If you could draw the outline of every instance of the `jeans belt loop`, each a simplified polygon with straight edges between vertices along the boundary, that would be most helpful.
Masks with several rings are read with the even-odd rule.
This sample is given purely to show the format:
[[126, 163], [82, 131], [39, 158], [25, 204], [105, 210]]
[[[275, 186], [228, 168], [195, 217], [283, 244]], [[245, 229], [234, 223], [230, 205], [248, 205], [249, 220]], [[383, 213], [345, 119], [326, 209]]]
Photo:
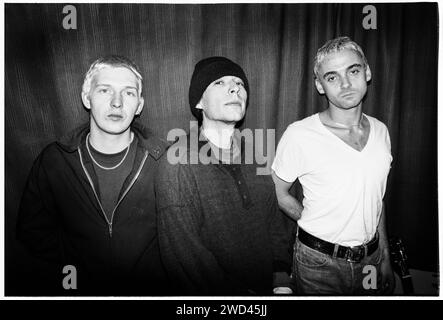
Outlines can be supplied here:
[[364, 252], [364, 257], [367, 257], [368, 255], [368, 246], [366, 245], [364, 246], [364, 250], [365, 254]]
[[337, 253], [339, 248], [339, 246], [340, 245], [336, 244], [334, 245], [334, 249], [332, 257], [335, 258], [337, 257]]
[[345, 256], [343, 257], [347, 260], [345, 261], [352, 262], [351, 256], [352, 250], [349, 248], [347, 248], [345, 252]]

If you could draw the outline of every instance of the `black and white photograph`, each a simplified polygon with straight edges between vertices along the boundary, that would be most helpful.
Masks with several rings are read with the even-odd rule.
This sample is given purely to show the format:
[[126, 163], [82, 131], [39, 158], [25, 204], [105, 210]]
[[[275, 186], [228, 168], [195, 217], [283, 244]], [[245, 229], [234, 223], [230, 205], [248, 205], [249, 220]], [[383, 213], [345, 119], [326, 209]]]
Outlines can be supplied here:
[[[437, 2], [371, 3], [4, 3], [4, 297], [144, 297], [152, 299], [188, 297], [308, 299], [322, 297], [371, 299], [440, 297], [439, 252], [437, 119], [439, 32], [439, 7]], [[263, 303], [226, 311], [266, 317], [268, 311]], [[193, 314], [184, 304], [175, 314]]]

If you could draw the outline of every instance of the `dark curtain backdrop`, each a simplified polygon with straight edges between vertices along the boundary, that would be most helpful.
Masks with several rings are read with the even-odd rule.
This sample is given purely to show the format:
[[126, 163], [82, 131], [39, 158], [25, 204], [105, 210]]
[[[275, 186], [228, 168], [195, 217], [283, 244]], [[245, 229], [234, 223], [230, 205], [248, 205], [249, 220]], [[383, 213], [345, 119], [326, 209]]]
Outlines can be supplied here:
[[82, 107], [80, 92], [84, 74], [93, 60], [104, 54], [120, 54], [131, 58], [143, 69], [145, 108], [139, 120], [164, 139], [171, 128], [187, 129], [192, 118], [188, 104], [188, 86], [195, 63], [202, 58], [220, 54], [234, 60], [244, 68], [250, 83], [249, 107], [243, 127], [268, 129], [275, 128], [277, 141], [290, 123], [324, 109], [327, 103], [315, 90], [312, 75], [313, 58], [317, 49], [327, 40], [337, 36], [348, 35], [360, 44], [366, 53], [373, 74], [363, 111], [385, 122], [391, 134], [393, 161], [386, 198], [389, 234], [402, 236], [408, 250], [411, 268], [438, 271], [437, 156], [437, 83], [438, 9], [435, 3], [377, 4], [377, 30], [365, 30], [362, 26], [364, 4], [269, 4], [171, 5], [75, 4], [78, 19], [76, 30], [65, 30], [62, 26], [64, 4], [5, 4], [5, 161], [6, 294], [21, 294], [15, 280], [33, 276], [33, 270], [40, 267], [15, 240], [14, 231], [19, 200], [32, 162], [44, 146], [88, 119], [88, 112]]

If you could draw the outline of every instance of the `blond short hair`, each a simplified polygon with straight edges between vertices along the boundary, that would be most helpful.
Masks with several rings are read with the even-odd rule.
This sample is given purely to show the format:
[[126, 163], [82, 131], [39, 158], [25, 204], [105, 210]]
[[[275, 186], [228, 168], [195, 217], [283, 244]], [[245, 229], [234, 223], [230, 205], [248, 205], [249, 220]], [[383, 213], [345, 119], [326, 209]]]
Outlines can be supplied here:
[[343, 37], [339, 37], [328, 41], [320, 48], [318, 50], [314, 59], [314, 77], [318, 79], [318, 72], [320, 65], [325, 57], [330, 53], [334, 53], [340, 51], [344, 49], [348, 49], [353, 51], [363, 60], [365, 69], [368, 65], [368, 63], [364, 53], [360, 46], [356, 42], [352, 41], [349, 37], [345, 36]]
[[93, 77], [100, 70], [107, 67], [123, 67], [128, 69], [132, 71], [135, 75], [137, 79], [138, 86], [139, 92], [140, 97], [142, 93], [142, 82], [143, 78], [141, 74], [137, 65], [126, 57], [115, 55], [111, 55], [109, 56], [101, 57], [92, 63], [89, 69], [86, 73], [82, 87], [82, 94], [88, 94], [90, 90]]

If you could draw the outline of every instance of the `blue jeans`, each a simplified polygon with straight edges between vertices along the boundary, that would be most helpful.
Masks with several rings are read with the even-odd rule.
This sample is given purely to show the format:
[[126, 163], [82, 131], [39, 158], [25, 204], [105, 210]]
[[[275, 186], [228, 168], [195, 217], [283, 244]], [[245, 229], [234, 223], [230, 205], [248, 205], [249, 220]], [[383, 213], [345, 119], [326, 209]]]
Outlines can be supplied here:
[[369, 256], [364, 257], [360, 262], [349, 262], [345, 259], [339, 258], [334, 258], [311, 248], [301, 243], [297, 237], [294, 249], [294, 255], [292, 279], [295, 283], [296, 294], [301, 295], [375, 295], [381, 292], [381, 279], [380, 264], [382, 259], [382, 255], [379, 248]]

